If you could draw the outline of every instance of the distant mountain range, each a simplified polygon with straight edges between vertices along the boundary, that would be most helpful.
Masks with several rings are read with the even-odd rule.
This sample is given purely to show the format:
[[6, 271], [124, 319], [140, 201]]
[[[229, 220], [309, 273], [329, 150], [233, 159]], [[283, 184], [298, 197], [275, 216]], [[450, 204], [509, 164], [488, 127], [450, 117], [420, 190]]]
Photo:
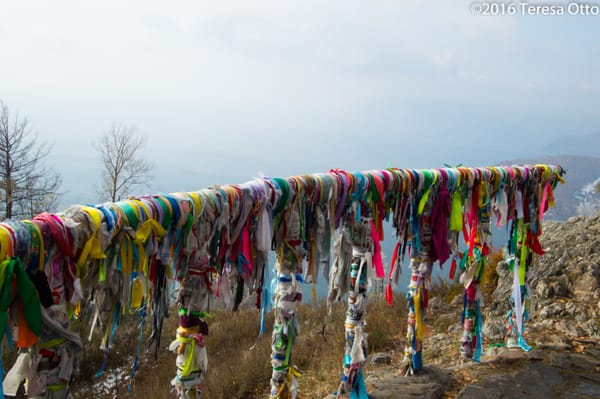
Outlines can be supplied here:
[[581, 156], [587, 156], [596, 157], [600, 156], [600, 132], [589, 134], [574, 134], [561, 137], [555, 140], [544, 147], [546, 151], [552, 154], [569, 154]]

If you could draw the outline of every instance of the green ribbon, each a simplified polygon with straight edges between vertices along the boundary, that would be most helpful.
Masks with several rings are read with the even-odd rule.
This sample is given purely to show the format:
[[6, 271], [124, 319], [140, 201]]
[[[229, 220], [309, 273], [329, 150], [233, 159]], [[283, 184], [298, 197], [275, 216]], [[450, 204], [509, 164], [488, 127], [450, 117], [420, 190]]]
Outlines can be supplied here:
[[11, 303], [11, 289], [13, 278], [16, 277], [17, 292], [23, 304], [24, 317], [28, 327], [35, 335], [39, 336], [41, 332], [41, 311], [39, 297], [35, 287], [23, 267], [21, 260], [16, 257], [12, 258], [6, 258], [0, 265], [0, 342], [6, 331], [6, 326], [8, 319], [8, 309]]
[[282, 193], [277, 202], [277, 204], [273, 212], [274, 215], [276, 215], [285, 209], [289, 199], [290, 195], [290, 191], [291, 191], [289, 183], [286, 179], [282, 178], [271, 178], [271, 180], [275, 182], [280, 189], [281, 189]]

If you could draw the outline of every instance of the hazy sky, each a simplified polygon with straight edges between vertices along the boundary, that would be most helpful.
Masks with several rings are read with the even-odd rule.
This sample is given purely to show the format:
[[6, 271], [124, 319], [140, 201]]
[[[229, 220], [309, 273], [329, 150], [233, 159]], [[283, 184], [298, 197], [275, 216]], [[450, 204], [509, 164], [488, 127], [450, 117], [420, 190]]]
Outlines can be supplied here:
[[240, 183], [262, 173], [273, 177], [324, 171], [334, 168], [357, 170], [397, 167], [434, 167], [448, 164], [485, 165], [512, 158], [543, 154], [545, 144], [563, 135], [597, 133], [600, 116], [600, 16], [475, 16], [470, 11], [471, 1], [306, 1], [226, 1], [0, 1], [0, 98], [14, 111], [26, 116], [42, 139], [55, 144], [49, 161], [62, 176], [66, 203], [94, 201], [100, 161], [92, 143], [115, 122], [133, 125], [149, 139], [144, 152], [155, 165], [154, 182], [142, 192], [190, 191], [214, 184]]

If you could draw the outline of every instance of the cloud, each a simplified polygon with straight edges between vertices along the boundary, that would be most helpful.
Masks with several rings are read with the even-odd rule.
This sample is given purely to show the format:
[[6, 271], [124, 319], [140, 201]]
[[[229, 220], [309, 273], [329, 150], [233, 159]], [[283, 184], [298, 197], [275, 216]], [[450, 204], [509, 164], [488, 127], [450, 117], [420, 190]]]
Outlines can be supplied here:
[[434, 53], [432, 56], [432, 61], [434, 65], [439, 66], [447, 66], [451, 64], [454, 58], [454, 54], [452, 50], [445, 50], [445, 51]]
[[[444, 1], [432, 2], [385, 0], [370, 2], [355, 0], [307, 1], [256, 0], [206, 1], [181, 0], [166, 7], [163, 1], [110, 1], [87, 3], [72, 0], [42, 3], [25, 0], [4, 4], [0, 35], [3, 52], [1, 83], [3, 100], [29, 117], [42, 136], [54, 141], [62, 156], [89, 151], [89, 142], [116, 121], [134, 125], [149, 137], [148, 153], [158, 164], [157, 186], [170, 187], [188, 177], [198, 183], [218, 178], [250, 177], [259, 169], [271, 175], [334, 167], [369, 168], [394, 164], [436, 165], [440, 162], [514, 158], [510, 151], [535, 150], [535, 143], [573, 129], [585, 130], [597, 125], [600, 96], [600, 56], [593, 51], [600, 29], [596, 18], [479, 17], [469, 14], [469, 1]], [[77, 158], [91, 183], [96, 178], [94, 158]], [[82, 179], [65, 177], [65, 185]]]

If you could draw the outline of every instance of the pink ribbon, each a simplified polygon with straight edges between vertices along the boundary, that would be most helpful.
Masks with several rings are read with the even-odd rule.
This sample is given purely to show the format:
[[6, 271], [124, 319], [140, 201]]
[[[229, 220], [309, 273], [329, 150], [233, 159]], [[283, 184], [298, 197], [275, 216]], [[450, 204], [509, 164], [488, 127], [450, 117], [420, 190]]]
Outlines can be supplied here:
[[375, 224], [371, 219], [371, 235], [374, 245], [373, 264], [375, 268], [377, 278], [382, 278], [385, 276], [383, 262], [381, 252], [381, 247], [379, 242], [379, 238], [376, 227], [375, 228]]

